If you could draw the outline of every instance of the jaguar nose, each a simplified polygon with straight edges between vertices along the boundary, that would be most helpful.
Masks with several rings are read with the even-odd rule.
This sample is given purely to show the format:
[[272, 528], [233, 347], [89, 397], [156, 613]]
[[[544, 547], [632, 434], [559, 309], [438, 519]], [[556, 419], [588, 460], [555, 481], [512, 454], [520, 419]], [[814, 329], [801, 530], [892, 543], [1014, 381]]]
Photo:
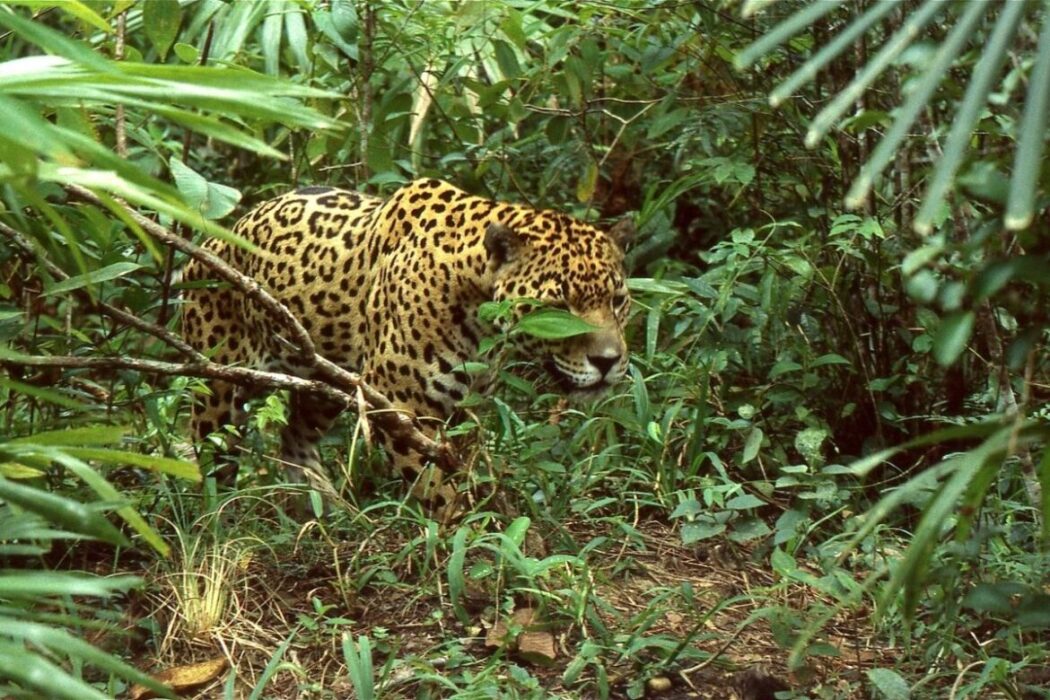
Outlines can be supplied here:
[[617, 365], [621, 358], [621, 354], [617, 354], [609, 356], [588, 355], [588, 359], [593, 366], [598, 369], [603, 377], [607, 375], [611, 369]]

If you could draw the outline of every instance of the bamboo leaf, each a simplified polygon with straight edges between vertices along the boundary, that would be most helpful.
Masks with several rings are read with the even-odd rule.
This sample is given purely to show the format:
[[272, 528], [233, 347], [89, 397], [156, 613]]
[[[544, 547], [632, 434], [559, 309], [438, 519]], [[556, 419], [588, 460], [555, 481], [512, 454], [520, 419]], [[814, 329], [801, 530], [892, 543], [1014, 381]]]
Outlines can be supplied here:
[[921, 207], [913, 222], [913, 226], [918, 233], [926, 235], [932, 231], [932, 222], [940, 207], [966, 152], [970, 136], [985, 106], [994, 81], [1000, 72], [1026, 7], [1025, 2], [1007, 2], [974, 70], [967, 89], [956, 114], [931, 181], [927, 187]]
[[[118, 502], [125, 500], [117, 489], [110, 484], [107, 480], [88, 465], [79, 459], [65, 451], [51, 455], [55, 460], [72, 472], [93, 490], [102, 499], [107, 501]], [[170, 548], [159, 535], [142, 517], [131, 505], [124, 505], [116, 508], [114, 512], [118, 515], [153, 548], [163, 556], [169, 556]]]
[[311, 70], [311, 62], [308, 51], [308, 35], [305, 24], [303, 12], [298, 6], [292, 3], [285, 3], [284, 20], [289, 47], [296, 60], [296, 65], [301, 72], [306, 73]]
[[3, 443], [0, 447], [7, 445], [25, 445], [53, 447], [89, 445], [103, 445], [119, 442], [128, 431], [128, 427], [122, 426], [94, 425], [85, 427], [39, 432], [28, 436], [10, 439]]
[[1014, 230], [1028, 228], [1034, 215], [1036, 193], [1042, 166], [1050, 103], [1050, 18], [1044, 13], [1044, 21], [1038, 43], [1035, 62], [1028, 88], [1025, 108], [1018, 131], [1018, 141], [1004, 222], [1007, 229]]
[[43, 517], [49, 522], [60, 526], [71, 532], [81, 534], [116, 545], [127, 546], [130, 542], [95, 508], [78, 502], [34, 487], [16, 483], [0, 477], [0, 498]]
[[848, 86], [843, 90], [815, 117], [808, 130], [805, 139], [806, 147], [813, 148], [819, 143], [830, 127], [839, 120], [843, 113], [852, 106], [875, 80], [911, 43], [925, 25], [948, 5], [942, 0], [926, 0], [925, 4], [914, 12], [909, 14], [902, 25], [869, 61]]
[[34, 385], [7, 377], [0, 376], [0, 387], [5, 387], [15, 392], [29, 396], [72, 410], [90, 410], [90, 406], [77, 400], [58, 390]]
[[56, 571], [29, 571], [22, 570], [10, 573], [0, 573], [0, 597], [73, 596], [86, 596], [104, 598], [141, 586], [142, 581], [139, 577], [126, 575], [102, 577], [79, 573]]
[[72, 60], [100, 71], [114, 71], [113, 63], [102, 57], [85, 44], [70, 38], [40, 22], [33, 21], [13, 12], [0, 11], [0, 25], [17, 34], [29, 43], [46, 52]]
[[280, 12], [271, 9], [263, 21], [260, 45], [263, 53], [264, 63], [264, 71], [269, 75], [277, 75], [279, 71], [282, 34], [282, 17]]
[[0, 636], [26, 641], [38, 646], [85, 661], [99, 668], [150, 688], [163, 697], [172, 698], [177, 697], [165, 685], [114, 656], [106, 653], [62, 629], [25, 620], [0, 617]]
[[901, 142], [907, 137], [911, 126], [928, 103], [935, 90], [961, 50], [973, 38], [978, 22], [992, 4], [983, 2], [974, 2], [963, 5], [965, 9], [962, 17], [937, 49], [930, 64], [904, 103], [899, 109], [893, 125], [884, 136], [857, 176], [846, 198], [846, 207], [857, 208], [863, 204], [876, 178], [896, 154]]
[[112, 697], [102, 693], [84, 682], [70, 675], [60, 667], [43, 658], [22, 644], [13, 644], [0, 639], [0, 678], [7, 678], [40, 692], [42, 696], [55, 700], [107, 700]]
[[[742, 50], [736, 57], [734, 63], [738, 71], [748, 68], [758, 59], [779, 46], [800, 31], [809, 27], [819, 19], [841, 5], [842, 0], [818, 0], [798, 11], [776, 26], [753, 43]], [[748, 11], [745, 7], [745, 16]]]
[[890, 0], [873, 4], [866, 12], [809, 59], [796, 71], [770, 93], [769, 102], [773, 108], [778, 106], [802, 85], [812, 80], [823, 67], [844, 50], [853, 45], [857, 38], [873, 25], [898, 6], [900, 0]]
[[92, 447], [67, 447], [64, 452], [80, 459], [119, 465], [129, 465], [158, 472], [197, 483], [202, 479], [198, 465], [192, 462], [174, 459], [155, 455], [147, 455], [121, 450]]

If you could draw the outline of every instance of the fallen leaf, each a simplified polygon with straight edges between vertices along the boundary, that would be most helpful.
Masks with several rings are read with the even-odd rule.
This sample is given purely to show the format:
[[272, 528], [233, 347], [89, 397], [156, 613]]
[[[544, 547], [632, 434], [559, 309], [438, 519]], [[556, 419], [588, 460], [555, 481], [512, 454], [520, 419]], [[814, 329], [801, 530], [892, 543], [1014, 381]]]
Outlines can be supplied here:
[[[151, 675], [154, 679], [168, 686], [175, 691], [180, 691], [207, 683], [217, 677], [226, 668], [228, 663], [226, 657], [218, 657], [211, 660], [188, 665], [172, 667]], [[129, 694], [130, 700], [147, 700], [156, 696], [153, 690], [137, 684], [132, 687]]]
[[553, 634], [545, 631], [535, 631], [533, 632], [522, 632], [517, 641], [517, 652], [522, 659], [536, 664], [545, 665], [552, 663], [556, 656]]
[[[537, 610], [533, 608], [518, 608], [511, 617], [512, 627], [501, 619], [496, 620], [489, 629], [486, 635], [485, 645], [490, 648], [505, 648], [516, 652], [523, 660], [544, 665], [551, 663], [556, 657], [553, 635], [543, 629], [543, 625], [538, 620]], [[512, 634], [512, 630], [520, 630], [516, 637]]]

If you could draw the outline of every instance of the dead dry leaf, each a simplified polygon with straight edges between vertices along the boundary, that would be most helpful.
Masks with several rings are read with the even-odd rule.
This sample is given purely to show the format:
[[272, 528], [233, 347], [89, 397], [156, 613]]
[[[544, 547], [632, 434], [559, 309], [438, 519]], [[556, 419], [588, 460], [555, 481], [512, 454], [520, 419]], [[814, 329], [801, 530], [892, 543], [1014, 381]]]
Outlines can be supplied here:
[[[176, 692], [202, 685], [218, 677], [228, 664], [226, 657], [217, 657], [210, 660], [187, 665], [172, 667], [151, 675], [154, 679], [168, 686]], [[129, 692], [130, 700], [146, 700], [156, 697], [154, 691], [141, 685], [135, 684]]]
[[[487, 632], [485, 643], [488, 648], [505, 648], [516, 652], [522, 659], [533, 663], [546, 665], [552, 662], [556, 656], [553, 635], [544, 629], [538, 618], [538, 611], [533, 608], [517, 608], [511, 617], [512, 627], [501, 619], [496, 620]], [[513, 639], [512, 630], [520, 629], [520, 633]]]

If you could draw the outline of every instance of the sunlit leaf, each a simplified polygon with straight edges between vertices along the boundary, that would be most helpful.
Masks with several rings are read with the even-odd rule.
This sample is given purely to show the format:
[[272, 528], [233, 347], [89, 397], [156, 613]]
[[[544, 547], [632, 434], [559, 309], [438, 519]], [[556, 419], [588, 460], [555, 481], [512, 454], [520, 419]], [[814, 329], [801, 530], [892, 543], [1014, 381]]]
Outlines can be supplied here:
[[553, 308], [541, 308], [527, 314], [518, 322], [517, 327], [520, 331], [537, 338], [552, 340], [566, 338], [586, 334], [599, 329], [598, 327], [564, 310]]

